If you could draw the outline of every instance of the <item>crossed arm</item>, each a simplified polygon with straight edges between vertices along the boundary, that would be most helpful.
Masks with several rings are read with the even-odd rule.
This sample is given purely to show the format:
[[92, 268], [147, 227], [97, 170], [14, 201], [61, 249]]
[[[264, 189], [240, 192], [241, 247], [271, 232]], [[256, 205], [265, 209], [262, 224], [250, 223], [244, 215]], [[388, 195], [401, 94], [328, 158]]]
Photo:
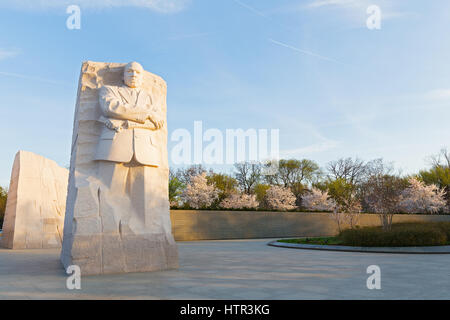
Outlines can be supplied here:
[[136, 107], [122, 101], [111, 88], [105, 87], [101, 87], [99, 94], [99, 100], [101, 109], [103, 113], [106, 117], [122, 120], [128, 120], [144, 124], [148, 119], [154, 124], [157, 129], [160, 129], [164, 124], [164, 120], [159, 117], [155, 111], [150, 110], [146, 108], [142, 108]]

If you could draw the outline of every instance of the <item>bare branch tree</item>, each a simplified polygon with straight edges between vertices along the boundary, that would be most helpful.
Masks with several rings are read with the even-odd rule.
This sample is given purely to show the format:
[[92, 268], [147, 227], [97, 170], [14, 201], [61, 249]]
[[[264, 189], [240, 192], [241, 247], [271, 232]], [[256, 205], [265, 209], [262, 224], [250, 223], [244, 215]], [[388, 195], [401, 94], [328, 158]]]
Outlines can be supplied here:
[[446, 148], [442, 148], [438, 154], [436, 155], [431, 156], [430, 159], [431, 165], [434, 167], [443, 167], [450, 168], [450, 153]]
[[186, 185], [190, 184], [191, 180], [191, 178], [199, 175], [206, 171], [206, 169], [200, 164], [196, 165], [193, 165], [187, 168], [182, 168], [178, 169], [175, 173], [171, 173], [175, 176], [184, 184]]
[[254, 186], [260, 182], [262, 174], [262, 166], [260, 163], [252, 162], [241, 162], [234, 165], [236, 171], [234, 175], [236, 179], [241, 190], [247, 194], [251, 194]]
[[367, 165], [363, 160], [356, 158], [354, 160], [351, 158], [341, 158], [341, 159], [334, 161], [329, 162], [327, 168], [330, 178], [334, 180], [342, 179], [351, 184], [355, 185], [359, 183], [363, 180], [366, 175], [367, 171]]

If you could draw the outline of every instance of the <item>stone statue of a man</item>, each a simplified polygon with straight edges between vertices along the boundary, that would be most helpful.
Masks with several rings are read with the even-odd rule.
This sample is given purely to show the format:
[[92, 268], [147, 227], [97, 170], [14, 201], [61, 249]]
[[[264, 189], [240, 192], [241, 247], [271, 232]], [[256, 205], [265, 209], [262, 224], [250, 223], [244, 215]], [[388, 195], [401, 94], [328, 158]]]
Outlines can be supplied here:
[[172, 236], [169, 212], [168, 188], [167, 131], [165, 120], [165, 83], [161, 78], [149, 73], [137, 62], [128, 63], [123, 68], [123, 81], [118, 80], [116, 69], [122, 70], [119, 64], [84, 62], [82, 71], [75, 115], [75, 120], [63, 245], [61, 260], [66, 268], [70, 265], [79, 265], [83, 274], [96, 274], [164, 270], [178, 267], [178, 254], [176, 244]]
[[158, 130], [164, 125], [164, 121], [158, 111], [158, 101], [148, 93], [140, 88], [142, 84], [143, 70], [142, 66], [136, 62], [130, 62], [124, 69], [124, 86], [103, 86], [100, 90], [99, 99], [102, 115], [99, 120], [105, 123], [98, 145], [95, 159], [110, 161], [121, 163], [128, 163], [133, 160], [139, 164], [153, 166], [158, 166], [159, 153], [155, 145], [157, 142], [152, 139], [152, 131]]
[[154, 182], [145, 180], [145, 171], [159, 166], [160, 152], [157, 139], [154, 138], [154, 132], [161, 129], [164, 123], [158, 103], [150, 94], [141, 88], [144, 69], [138, 62], [131, 62], [124, 67], [124, 86], [103, 86], [99, 92], [99, 102], [101, 114], [99, 121], [105, 124], [98, 142], [95, 158], [99, 162], [99, 176], [104, 183], [105, 202], [115, 205], [111, 209], [115, 214], [115, 223], [110, 227], [119, 228], [120, 234], [129, 233], [144, 233], [150, 226], [145, 220], [145, 201], [149, 200], [143, 195], [146, 185]]

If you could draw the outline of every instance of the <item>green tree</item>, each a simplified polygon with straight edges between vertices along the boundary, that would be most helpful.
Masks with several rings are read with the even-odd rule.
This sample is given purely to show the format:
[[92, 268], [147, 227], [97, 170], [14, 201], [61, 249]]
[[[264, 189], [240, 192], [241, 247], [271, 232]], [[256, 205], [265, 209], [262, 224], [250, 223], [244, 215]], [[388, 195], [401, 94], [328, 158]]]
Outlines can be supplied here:
[[7, 195], [8, 193], [7, 188], [0, 187], [0, 227], [2, 227], [3, 223], [4, 216], [6, 208]]
[[264, 199], [267, 192], [267, 191], [271, 186], [267, 184], [263, 184], [260, 183], [256, 184], [253, 191], [256, 196], [256, 198], [260, 205], [260, 207], [266, 207]]
[[279, 185], [290, 189], [296, 197], [296, 205], [300, 208], [302, 196], [307, 192], [307, 184], [316, 183], [322, 175], [319, 165], [314, 161], [307, 159], [282, 159], [277, 162], [278, 168], [274, 175], [265, 175], [265, 181], [270, 185]]
[[342, 178], [332, 180], [331, 179], [325, 182], [326, 188], [330, 196], [336, 203], [340, 207], [345, 207], [356, 191], [356, 186], [351, 183], [346, 181], [346, 179]]
[[303, 196], [308, 192], [308, 188], [300, 182], [296, 182], [290, 188], [292, 192], [296, 197], [296, 205], [297, 207], [301, 207], [302, 205], [302, 196]]
[[224, 199], [230, 195], [237, 192], [238, 181], [232, 177], [226, 174], [225, 174], [210, 172], [207, 177], [208, 184], [214, 184], [215, 186], [219, 191], [219, 193], [217, 201], [219, 203]]
[[312, 183], [316, 182], [321, 175], [321, 171], [319, 165], [315, 162], [311, 160], [305, 159], [298, 160], [296, 159], [282, 159], [278, 161], [278, 168], [277, 172], [273, 175], [269, 175], [265, 177], [266, 181], [270, 184], [275, 185], [280, 185], [285, 187], [292, 188], [296, 184], [300, 183], [304, 185], [308, 183]]
[[185, 184], [179, 180], [179, 178], [172, 174], [170, 174], [169, 177], [169, 200], [171, 204], [177, 204], [179, 200], [183, 190], [185, 188]]
[[336, 203], [336, 207], [332, 215], [337, 224], [339, 231], [341, 231], [342, 222], [346, 221], [350, 226], [350, 228], [354, 228], [357, 224], [359, 219], [359, 214], [362, 210], [361, 203], [357, 194], [357, 186], [349, 182], [344, 178], [339, 178], [332, 180], [330, 179], [326, 182], [328, 193], [335, 202]]

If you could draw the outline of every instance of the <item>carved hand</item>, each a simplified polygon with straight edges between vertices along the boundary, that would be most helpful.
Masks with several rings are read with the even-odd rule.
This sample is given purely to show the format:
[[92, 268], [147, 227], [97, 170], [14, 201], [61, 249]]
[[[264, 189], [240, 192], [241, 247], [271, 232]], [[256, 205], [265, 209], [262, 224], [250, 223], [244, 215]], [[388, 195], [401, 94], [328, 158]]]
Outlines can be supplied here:
[[139, 123], [144, 124], [147, 119], [148, 119], [148, 115], [142, 114], [141, 115], [137, 115], [135, 121]]
[[155, 125], [156, 129], [159, 129], [163, 127], [164, 125], [164, 120], [155, 114], [153, 112], [153, 114], [148, 116], [148, 119]]

